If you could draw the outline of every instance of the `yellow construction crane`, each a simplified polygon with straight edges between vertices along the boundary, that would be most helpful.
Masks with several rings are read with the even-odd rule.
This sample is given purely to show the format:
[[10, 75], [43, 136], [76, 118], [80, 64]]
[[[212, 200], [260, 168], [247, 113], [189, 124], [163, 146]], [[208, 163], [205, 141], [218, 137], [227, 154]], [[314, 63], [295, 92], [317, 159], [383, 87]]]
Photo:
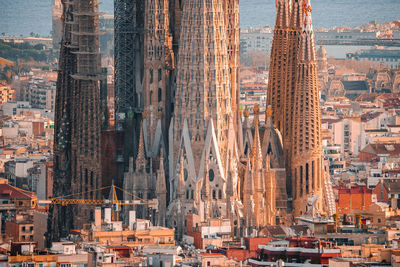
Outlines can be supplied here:
[[[119, 221], [119, 215], [120, 207], [126, 205], [148, 205], [157, 206], [159, 202], [155, 201], [149, 202], [132, 194], [125, 190], [114, 185], [110, 185], [112, 186], [108, 186], [84, 192], [72, 194], [46, 199], [38, 199], [38, 205], [60, 205], [64, 206], [71, 205], [91, 205], [95, 206], [104, 205], [108, 205], [112, 207], [112, 221]], [[94, 192], [106, 190], [106, 189], [110, 189], [110, 199], [95, 199], [75, 198], [78, 196], [83, 195]], [[121, 191], [132, 197], [132, 200], [118, 200], [117, 193], [116, 189]]]

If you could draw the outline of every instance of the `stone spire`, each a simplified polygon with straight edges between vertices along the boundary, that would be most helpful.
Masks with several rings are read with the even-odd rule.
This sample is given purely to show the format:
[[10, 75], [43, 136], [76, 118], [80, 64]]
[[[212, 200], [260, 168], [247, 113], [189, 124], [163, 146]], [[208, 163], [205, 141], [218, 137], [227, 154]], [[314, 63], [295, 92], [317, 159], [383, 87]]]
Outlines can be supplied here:
[[210, 192], [210, 185], [208, 177], [208, 172], [209, 168], [208, 165], [208, 161], [207, 159], [205, 164], [204, 171], [204, 177], [202, 189], [202, 197], [203, 201], [207, 201], [209, 200]]
[[282, 112], [282, 116], [283, 124], [281, 128], [279, 128], [283, 137], [283, 142], [285, 147], [284, 151], [285, 153], [286, 167], [290, 168], [290, 150], [292, 138], [292, 119], [294, 115], [293, 110], [293, 103], [297, 100], [294, 98], [295, 86], [295, 81], [297, 66], [299, 40], [299, 36], [302, 27], [303, 9], [303, 0], [291, 0], [290, 30], [287, 35], [286, 46], [287, 59], [285, 69], [285, 81], [284, 100]]
[[267, 104], [272, 106], [273, 111], [273, 122], [282, 132], [283, 122], [283, 113], [286, 81], [285, 77], [286, 71], [285, 66], [288, 57], [286, 49], [287, 49], [287, 41], [289, 38], [290, 31], [291, 7], [291, 1], [287, 0], [276, 0], [276, 4], [277, 12], [275, 25], [272, 45], [271, 52], [271, 57], [270, 72], [268, 86], [268, 91]]
[[[145, 172], [146, 168], [146, 160], [144, 143], [143, 132], [143, 122], [141, 122], [140, 125], [140, 134], [139, 138], [138, 151], [136, 161], [136, 171], [139, 172], [137, 171]], [[143, 118], [146, 118], [145, 112], [143, 115]]]
[[183, 200], [185, 195], [185, 181], [184, 166], [183, 153], [180, 154], [179, 172], [178, 182], [177, 191], [177, 195], [178, 199]]
[[225, 22], [228, 52], [228, 64], [229, 68], [231, 89], [230, 93], [232, 101], [231, 102], [232, 106], [233, 122], [236, 128], [239, 128], [240, 96], [239, 72], [240, 60], [240, 30], [239, 23], [240, 19], [239, 10], [239, 0], [223, 0], [223, 6]]
[[320, 45], [320, 46], [317, 52], [317, 56], [318, 70], [320, 73], [327, 74], [328, 72], [327, 52], [326, 51], [322, 43], [322, 41]]
[[[296, 101], [293, 106], [294, 112], [292, 128], [293, 135], [292, 142], [292, 160], [291, 165], [294, 214], [298, 215], [306, 210], [304, 203], [310, 197], [323, 194], [324, 177], [322, 148], [321, 137], [321, 117], [316, 56], [311, 16], [311, 8], [309, 0], [305, 0], [303, 11], [304, 20], [300, 37], [300, 42], [298, 56], [296, 86], [295, 97]], [[318, 209], [323, 210], [321, 202], [323, 198], [321, 197], [318, 204]]]
[[306, 7], [304, 3], [305, 0], [292, 0], [292, 5], [291, 9], [292, 9], [290, 21], [291, 27], [296, 30], [298, 30], [302, 28], [303, 22], [304, 12], [304, 8]]
[[272, 114], [272, 107], [269, 105], [268, 105], [265, 112], [265, 123], [266, 127], [273, 127]]
[[248, 156], [244, 179], [244, 185], [243, 194], [244, 192], [243, 201], [244, 211], [245, 215], [244, 216], [246, 219], [245, 225], [247, 229], [248, 233], [249, 232], [253, 229], [255, 225], [254, 218], [255, 217], [254, 210], [254, 200], [253, 196], [254, 192], [254, 183], [251, 171], [252, 167], [250, 158]]
[[264, 205], [265, 201], [263, 196], [265, 189], [265, 185], [263, 169], [261, 147], [259, 135], [259, 108], [257, 104], [254, 108], [254, 135], [252, 152], [251, 161], [251, 173], [254, 186], [253, 199], [254, 197], [254, 211], [255, 223], [256, 229], [265, 224], [265, 220]]
[[[232, 175], [232, 171], [228, 171], [227, 175], [226, 192], [226, 206], [227, 210], [226, 211], [227, 218], [233, 219], [232, 216], [232, 203], [235, 199], [234, 195], [233, 182]], [[228, 157], [230, 157], [229, 155]], [[231, 221], [233, 221], [232, 219]]]
[[302, 30], [301, 34], [300, 39], [299, 60], [302, 62], [307, 62], [316, 61], [316, 52], [315, 48], [314, 33], [313, 31], [311, 13], [312, 9], [310, 5], [309, 0], [305, 0], [304, 5], [304, 21], [302, 26]]
[[161, 226], [165, 226], [166, 210], [166, 195], [167, 193], [165, 177], [164, 162], [163, 150], [161, 148], [160, 153], [160, 164], [159, 168], [157, 172], [157, 179], [156, 192], [159, 205], [158, 208], [158, 225]]
[[256, 167], [258, 168], [259, 160], [261, 160], [262, 156], [261, 152], [261, 148], [259, 136], [259, 109], [258, 105], [255, 105], [254, 110], [254, 131], [253, 144], [251, 160], [252, 162], [253, 168]]
[[201, 190], [202, 200], [204, 204], [204, 219], [208, 219], [210, 216], [210, 200], [211, 202], [210, 195], [210, 185], [208, 171], [209, 171], [208, 160], [207, 158], [206, 160], [204, 170], [204, 172], [203, 185]]
[[177, 198], [178, 202], [177, 203], [178, 207], [177, 216], [178, 216], [177, 221], [177, 233], [178, 239], [182, 239], [184, 232], [184, 231], [185, 209], [184, 201], [185, 195], [185, 184], [184, 169], [183, 152], [181, 152], [180, 157], [180, 163], [179, 168], [180, 168], [178, 180], [177, 191]]
[[276, 5], [277, 13], [275, 23], [275, 27], [278, 28], [287, 28], [290, 26], [291, 18], [291, 4], [292, 0], [276, 0]]

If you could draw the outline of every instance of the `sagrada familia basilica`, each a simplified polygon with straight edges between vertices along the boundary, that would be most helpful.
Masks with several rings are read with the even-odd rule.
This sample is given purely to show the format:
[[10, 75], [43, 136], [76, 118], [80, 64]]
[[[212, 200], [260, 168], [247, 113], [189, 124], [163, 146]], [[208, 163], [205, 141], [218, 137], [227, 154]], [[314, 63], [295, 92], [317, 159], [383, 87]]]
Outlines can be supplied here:
[[[334, 214], [334, 205], [330, 199], [332, 189], [324, 163], [321, 140], [320, 105], [317, 62], [311, 16], [310, 0], [276, 0], [277, 14], [272, 48], [266, 113], [265, 120], [261, 122], [258, 105], [251, 110], [241, 110], [239, 100], [239, 0], [196, 0], [175, 1], [173, 12], [169, 9], [168, 0], [146, 0], [145, 21], [149, 30], [145, 36], [144, 71], [144, 112], [141, 126], [136, 162], [131, 159], [130, 170], [124, 176], [124, 187], [144, 199], [158, 199], [159, 209], [150, 212], [157, 223], [176, 228], [177, 237], [182, 238], [186, 228], [187, 213], [197, 214], [204, 221], [214, 218], [230, 219], [233, 235], [246, 235], [267, 225], [288, 224], [305, 212], [308, 197], [318, 196], [317, 208], [321, 213], [329, 215]], [[170, 29], [176, 29], [179, 23], [180, 34], [171, 34]], [[149, 211], [141, 210], [137, 216], [149, 216]], [[175, 27], [168, 24], [172, 13]], [[255, 116], [251, 121], [250, 112]]]

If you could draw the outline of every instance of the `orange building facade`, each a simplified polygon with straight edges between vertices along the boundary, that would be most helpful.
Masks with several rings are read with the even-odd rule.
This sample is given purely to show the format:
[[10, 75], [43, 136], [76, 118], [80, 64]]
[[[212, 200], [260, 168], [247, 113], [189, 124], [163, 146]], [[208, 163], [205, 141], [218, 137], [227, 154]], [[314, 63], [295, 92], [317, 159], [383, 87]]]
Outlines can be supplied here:
[[338, 190], [337, 209], [337, 213], [341, 215], [346, 214], [352, 214], [352, 213], [364, 210], [368, 210], [370, 205], [372, 204], [372, 190], [367, 188], [366, 186], [353, 186], [350, 188], [339, 188]]

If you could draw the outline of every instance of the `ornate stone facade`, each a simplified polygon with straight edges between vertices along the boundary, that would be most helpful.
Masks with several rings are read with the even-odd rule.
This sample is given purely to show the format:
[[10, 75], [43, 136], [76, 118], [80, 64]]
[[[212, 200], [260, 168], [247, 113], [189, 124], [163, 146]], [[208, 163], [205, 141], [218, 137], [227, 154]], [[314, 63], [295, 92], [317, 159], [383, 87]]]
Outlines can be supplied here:
[[[170, 128], [169, 143], [170, 189], [170, 203], [167, 215], [170, 219], [171, 225], [177, 227], [177, 237], [182, 238], [184, 223], [178, 218], [185, 217], [188, 212], [199, 214], [204, 221], [210, 218], [230, 218], [233, 224], [239, 225], [239, 203], [237, 190], [238, 178], [238, 154], [235, 123], [235, 117], [232, 113], [232, 106], [236, 111], [238, 105], [232, 103], [231, 94], [238, 94], [237, 78], [238, 62], [238, 1], [211, 0], [197, 1], [189, 0], [184, 3], [181, 21], [181, 33], [180, 37], [176, 80], [177, 82], [174, 118]], [[235, 85], [231, 84], [232, 77]]]
[[[131, 159], [130, 170], [125, 175], [125, 188], [144, 199], [158, 198], [159, 207], [157, 212], [139, 211], [138, 216], [145, 217], [153, 216], [155, 222], [175, 227], [178, 240], [183, 237], [186, 227], [186, 214], [195, 213], [204, 221], [214, 218], [225, 218], [231, 221], [233, 235], [249, 235], [268, 225], [289, 223], [292, 219], [287, 211], [293, 203], [296, 216], [304, 211], [307, 198], [312, 195], [323, 195], [325, 186], [320, 133], [320, 118], [316, 55], [311, 24], [310, 7], [307, 1], [297, 0], [277, 0], [278, 12], [272, 51], [268, 105], [265, 123], [259, 121], [259, 109], [255, 105], [253, 123], [249, 119], [249, 110], [244, 111], [244, 117], [240, 118], [238, 77], [239, 57], [239, 17], [237, 0], [187, 0], [181, 6], [180, 1], [146, 0], [145, 22], [149, 31], [145, 34], [144, 92], [145, 112], [141, 128], [138, 154], [135, 167]], [[170, 19], [180, 24], [181, 32], [178, 36], [176, 26], [167, 25]], [[164, 125], [170, 120], [168, 139]], [[170, 114], [166, 111], [171, 103], [175, 104]], [[174, 95], [170, 89], [176, 86]], [[174, 62], [177, 54], [176, 69]]]

